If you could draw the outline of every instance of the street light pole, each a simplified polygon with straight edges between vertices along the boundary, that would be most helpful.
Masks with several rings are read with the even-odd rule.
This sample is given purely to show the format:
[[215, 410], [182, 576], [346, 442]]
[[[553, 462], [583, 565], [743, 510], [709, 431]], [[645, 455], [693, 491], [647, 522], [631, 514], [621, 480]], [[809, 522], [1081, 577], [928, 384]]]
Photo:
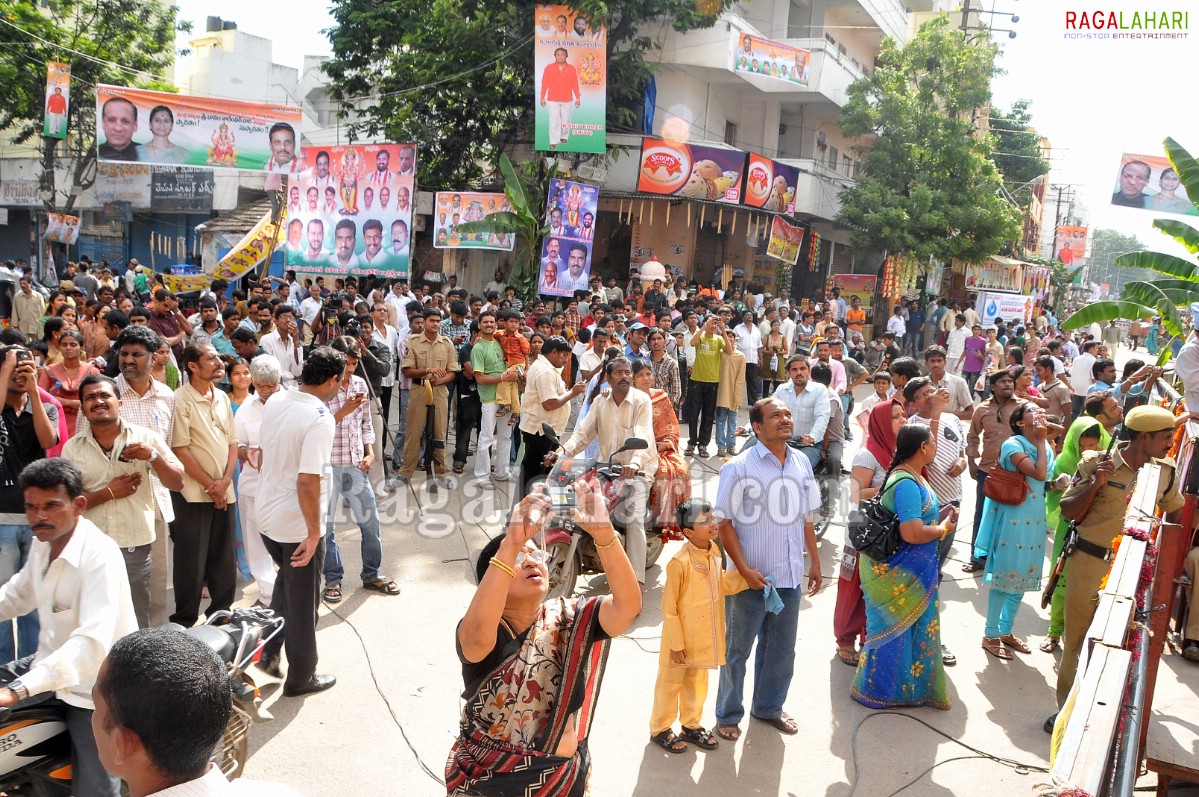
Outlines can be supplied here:
[[971, 10], [971, 0], [963, 0], [962, 20], [960, 27], [964, 31], [969, 31], [969, 17]]

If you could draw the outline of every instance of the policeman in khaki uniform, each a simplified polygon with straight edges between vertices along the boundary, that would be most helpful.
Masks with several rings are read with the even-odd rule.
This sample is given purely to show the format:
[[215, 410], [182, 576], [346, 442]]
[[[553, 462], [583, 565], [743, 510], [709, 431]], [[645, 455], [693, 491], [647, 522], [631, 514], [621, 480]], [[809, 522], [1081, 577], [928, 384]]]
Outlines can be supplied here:
[[448, 384], [453, 381], [460, 367], [456, 348], [450, 339], [439, 334], [441, 319], [440, 311], [429, 309], [423, 313], [423, 330], [409, 338], [406, 353], [401, 364], [403, 375], [413, 380], [409, 393], [407, 416], [407, 431], [401, 466], [396, 479], [402, 484], [408, 483], [415, 470], [425, 430], [427, 408], [432, 404], [434, 408], [434, 451], [430, 452], [434, 459], [435, 475], [440, 485], [447, 488], [452, 486], [448, 478], [449, 471], [444, 453], [448, 416]]
[[[1056, 692], [1059, 709], [1067, 698], [1075, 678], [1080, 652], [1098, 604], [1099, 584], [1110, 568], [1112, 556], [1111, 540], [1122, 531], [1129, 498], [1134, 491], [1136, 475], [1142, 466], [1152, 461], [1163, 465], [1158, 491], [1157, 505], [1166, 515], [1167, 522], [1176, 522], [1184, 502], [1174, 472], [1175, 462], [1166, 456], [1172, 445], [1176, 419], [1172, 413], [1160, 407], [1140, 406], [1130, 411], [1124, 421], [1124, 442], [1114, 448], [1109, 459], [1094, 451], [1085, 452], [1071, 484], [1064, 493], [1061, 502], [1062, 516], [1073, 519], [1082, 515], [1075, 549], [1069, 560], [1066, 584], [1065, 625], [1063, 655], [1059, 668]], [[1052, 716], [1045, 729], [1052, 730]]]

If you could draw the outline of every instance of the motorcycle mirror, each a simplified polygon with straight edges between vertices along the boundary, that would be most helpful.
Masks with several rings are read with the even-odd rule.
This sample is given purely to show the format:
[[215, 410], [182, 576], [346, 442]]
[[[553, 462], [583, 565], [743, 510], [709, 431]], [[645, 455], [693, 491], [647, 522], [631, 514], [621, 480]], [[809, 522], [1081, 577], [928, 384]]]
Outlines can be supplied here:
[[543, 422], [541, 427], [543, 435], [545, 435], [555, 446], [558, 445], [558, 440], [556, 432], [552, 426], [547, 422]]
[[643, 450], [648, 449], [649, 445], [645, 440], [638, 438], [633, 438], [631, 437], [626, 439], [619, 452], [622, 452], [632, 450]]

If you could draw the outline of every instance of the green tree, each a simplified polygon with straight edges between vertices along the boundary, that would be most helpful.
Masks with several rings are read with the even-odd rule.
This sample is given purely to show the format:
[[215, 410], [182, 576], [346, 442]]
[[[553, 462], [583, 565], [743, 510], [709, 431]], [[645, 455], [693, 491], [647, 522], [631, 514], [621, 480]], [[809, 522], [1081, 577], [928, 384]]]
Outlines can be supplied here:
[[[38, 142], [43, 156], [42, 189], [48, 198], [47, 210], [72, 208], [77, 194], [72, 188], [86, 189], [94, 182], [96, 173], [95, 84], [105, 83], [173, 91], [158, 79], [174, 61], [175, 6], [156, 0], [60, 0], [37, 3], [26, 0], [0, 0], [0, 128], [9, 132], [15, 143]], [[52, 138], [40, 140], [45, 100], [46, 61], [68, 62], [72, 71], [71, 100], [68, 116], [68, 137], [64, 143]], [[57, 187], [54, 166], [57, 158], [67, 157], [72, 177], [68, 186]]]
[[1088, 269], [1089, 281], [1099, 284], [1109, 284], [1112, 295], [1119, 293], [1125, 284], [1132, 281], [1151, 280], [1155, 278], [1154, 272], [1143, 269], [1133, 269], [1117, 265], [1117, 261], [1121, 256], [1146, 250], [1147, 246], [1135, 236], [1125, 235], [1115, 230], [1107, 229], [1098, 229], [1093, 234]]
[[996, 107], [990, 109], [989, 130], [994, 139], [994, 150], [991, 154], [991, 159], [1001, 174], [1009, 192], [1021, 207], [1026, 207], [1031, 198], [1033, 181], [1049, 172], [1051, 164], [1042, 156], [1040, 142], [1041, 138], [1032, 125], [1032, 118], [1029, 112], [1030, 101], [1021, 99], [1015, 102], [1007, 113]]
[[[421, 143], [421, 182], [440, 190], [478, 183], [502, 153], [514, 153], [518, 145], [530, 143], [534, 108], [533, 39], [536, 5], [494, 0], [427, 2], [423, 0], [334, 0], [331, 9], [336, 25], [328, 31], [334, 55], [324, 66], [332, 82], [332, 96], [343, 104], [342, 116], [350, 120], [349, 135]], [[651, 66], [645, 57], [658, 46], [646, 30], [646, 23], [667, 20], [679, 32], [713, 25], [730, 0], [610, 0], [581, 0], [571, 6], [608, 30], [608, 128], [628, 130], [634, 124]]]
[[980, 262], [1019, 236], [1019, 212], [1001, 196], [1002, 179], [990, 157], [993, 148], [989, 136], [975, 136], [973, 115], [990, 102], [990, 80], [994, 73], [994, 47], [986, 41], [974, 45], [943, 16], [927, 23], [902, 49], [891, 39], [884, 40], [874, 73], [853, 83], [839, 122], [846, 135], [866, 141], [856, 149], [864, 163], [854, 186], [841, 194], [842, 206], [836, 222], [851, 228], [855, 246], [914, 256], [918, 262], [927, 262], [930, 256], [946, 264], [953, 261]]

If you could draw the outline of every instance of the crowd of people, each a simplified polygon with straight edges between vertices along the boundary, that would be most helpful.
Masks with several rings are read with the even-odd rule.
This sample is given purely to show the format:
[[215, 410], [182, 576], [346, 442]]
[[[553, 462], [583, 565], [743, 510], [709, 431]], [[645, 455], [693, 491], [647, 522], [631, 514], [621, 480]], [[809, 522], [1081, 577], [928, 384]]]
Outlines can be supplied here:
[[[345, 506], [361, 532], [362, 591], [397, 596], [401, 585], [385, 573], [378, 491], [409, 490], [422, 466], [432, 488], [511, 491], [515, 508], [507, 529], [479, 558], [479, 590], [457, 633], [466, 689], [462, 735], [446, 769], [451, 793], [487, 793], [554, 772], [564, 783], [587, 780], [586, 734], [606, 643], [639, 613], [646, 580], [647, 532], [670, 526], [686, 539], [665, 567], [663, 640], [649, 736], [669, 752], [738, 740], [745, 713], [744, 678], [751, 654], [756, 660], [750, 715], [792, 735], [799, 725], [786, 711], [801, 599], [823, 583], [814, 527], [822, 518], [876, 495], [899, 518], [902, 543], [886, 562], [843, 549], [832, 628], [837, 659], [857, 668], [850, 694], [868, 707], [949, 706], [945, 667], [956, 659], [940, 640], [938, 585], [951, 551], [968, 473], [977, 490], [966, 572], [980, 575], [989, 594], [980, 645], [1000, 661], [1032, 651], [1015, 627], [1024, 594], [1042, 589], [1047, 548], [1056, 558], [1072, 520], [1080, 535], [1054, 599], [1045, 652], [1063, 648], [1057, 699], [1065, 699], [1135, 470], [1169, 453], [1179, 419], [1146, 401], [1156, 369], [1134, 359], [1116, 374], [1113, 337], [1103, 329], [1076, 336], [1043, 312], [1032, 323], [990, 323], [946, 300], [899, 304], [872, 342], [863, 340], [867, 315], [859, 297], [807, 301], [673, 280], [600, 282], [557, 305], [521, 302], [499, 272], [478, 296], [448, 280], [431, 291], [402, 279], [272, 277], [236, 290], [216, 281], [189, 308], [137, 263], [122, 278], [87, 262], [69, 267], [54, 291], [22, 274], [10, 328], [1, 331], [6, 519], [0, 524], [0, 618], [17, 622], [0, 640], [0, 659], [33, 665], [8, 679], [12, 701], [51, 690], [88, 716], [91, 684], [109, 647], [133, 630], [174, 622], [187, 627], [235, 602], [239, 583], [256, 585], [258, 602], [286, 617], [286, 631], [265, 650], [260, 666], [293, 697], [330, 688], [336, 679], [318, 672], [315, 608], [343, 600], [345, 572], [335, 528]], [[549, 473], [559, 448], [565, 457], [588, 453], [619, 464], [624, 498], [618, 536], [592, 483], [575, 484], [577, 524], [591, 537], [613, 594], [605, 599], [545, 601], [551, 574], [533, 539], [549, 506], [537, 480]], [[75, 584], [91, 601], [38, 636], [47, 608], [38, 566], [96, 556], [97, 583]], [[722, 458], [715, 502], [690, 498], [693, 460]], [[714, 733], [702, 725], [709, 669], [719, 668]], [[1161, 509], [1174, 513], [1182, 501], [1172, 478], [1159, 489]], [[112, 783], [99, 765], [78, 771], [104, 795]], [[1199, 660], [1199, 633], [1190, 630], [1183, 654]], [[97, 760], [77, 721], [78, 754]], [[857, 433], [864, 443], [848, 463], [845, 444]], [[1199, 338], [1179, 354], [1199, 361]], [[91, 634], [86, 651], [65, 640]], [[73, 668], [46, 666], [71, 656]], [[624, 449], [631, 436], [649, 445]]]

